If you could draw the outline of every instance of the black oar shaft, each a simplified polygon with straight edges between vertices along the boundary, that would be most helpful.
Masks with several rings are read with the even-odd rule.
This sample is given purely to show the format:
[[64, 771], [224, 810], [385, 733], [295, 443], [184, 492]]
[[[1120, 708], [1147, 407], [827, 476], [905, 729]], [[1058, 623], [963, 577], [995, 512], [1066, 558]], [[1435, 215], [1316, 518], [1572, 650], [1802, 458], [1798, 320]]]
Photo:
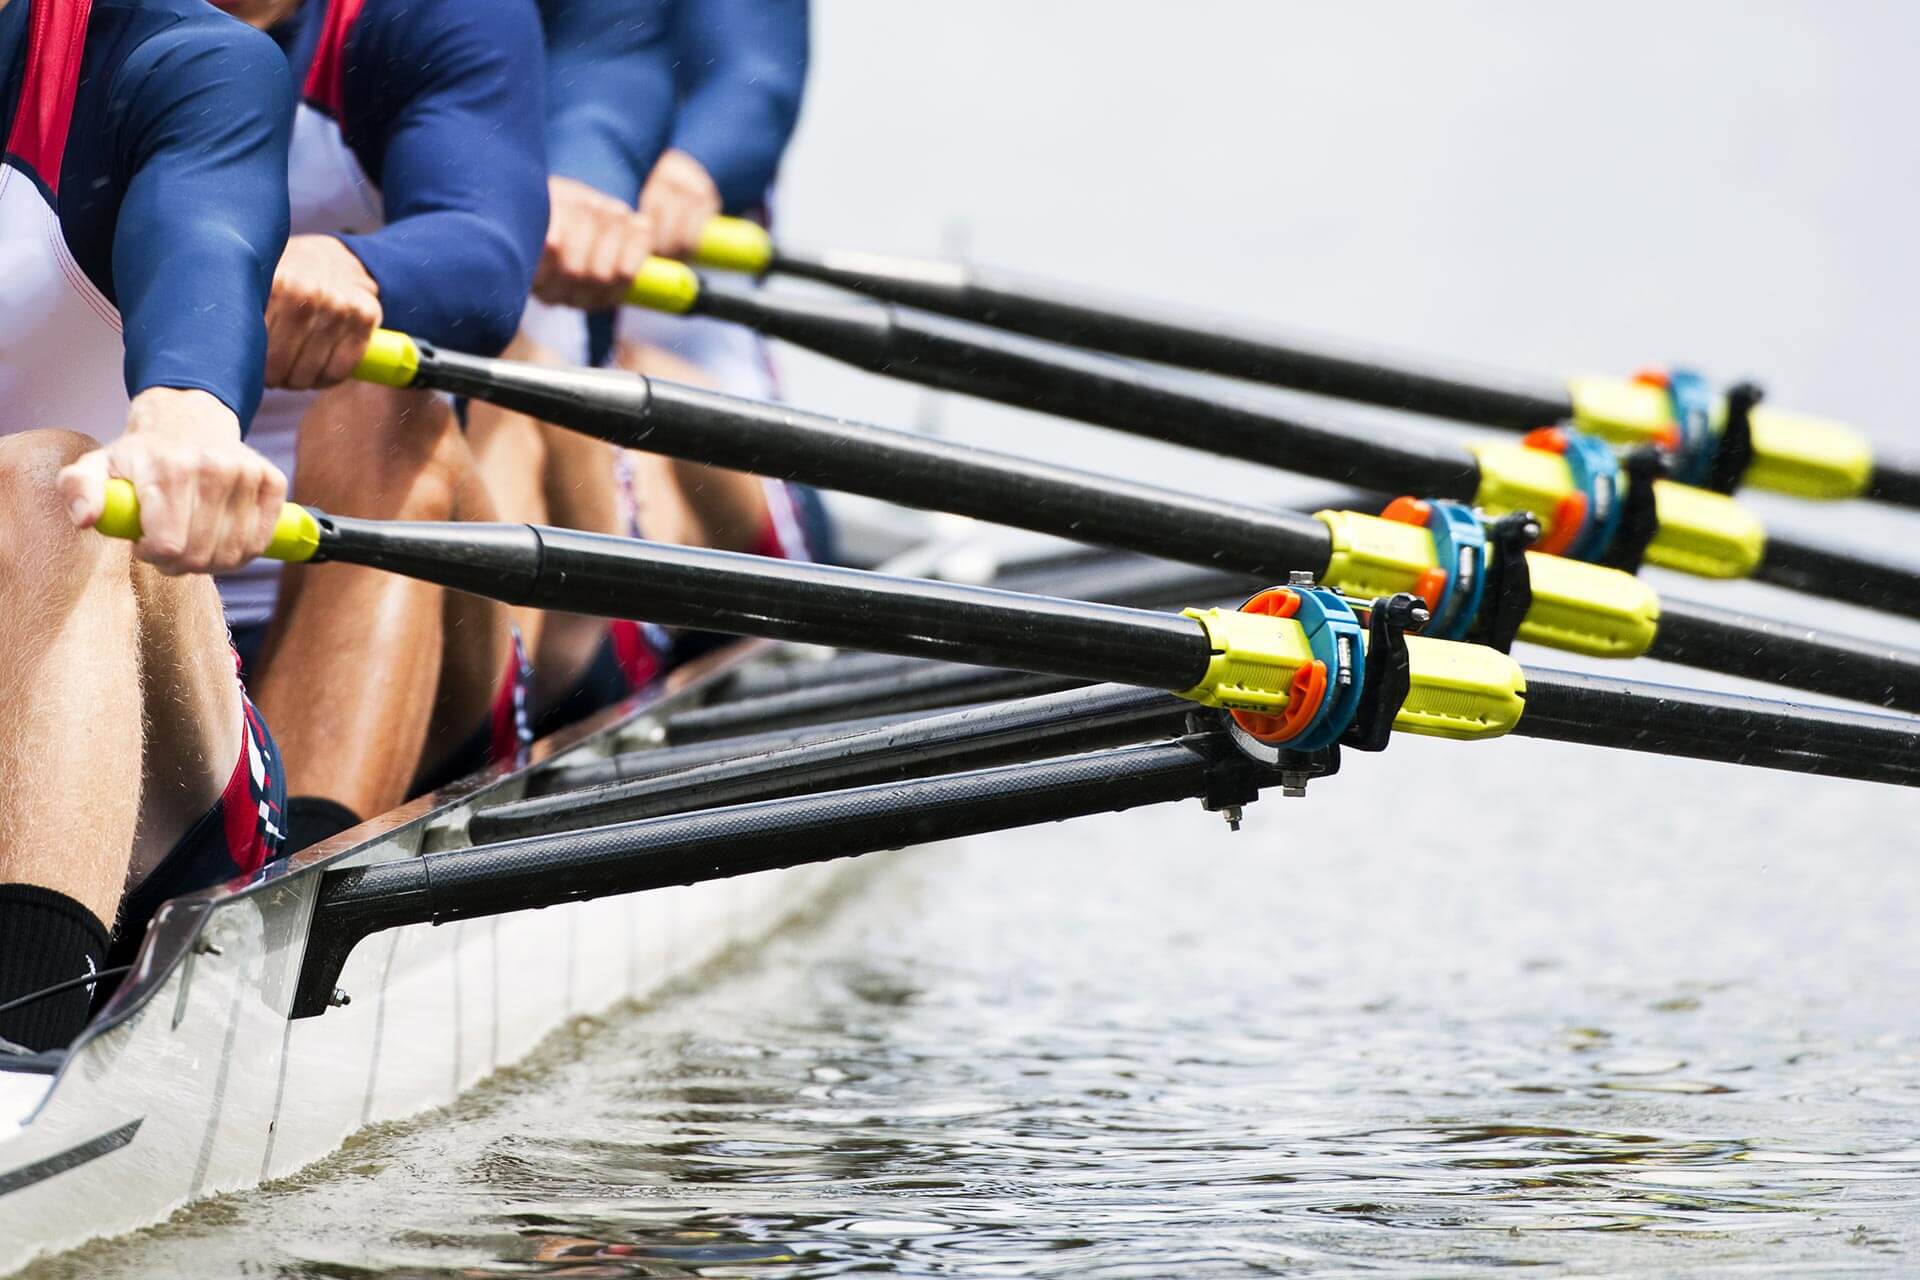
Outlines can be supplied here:
[[672, 774], [494, 806], [475, 813], [468, 832], [477, 844], [826, 790], [832, 790], [1129, 744], [1181, 732], [1193, 705], [1159, 691], [1106, 685], [979, 707], [754, 756], [744, 756]]
[[700, 313], [741, 323], [884, 376], [961, 393], [1332, 481], [1437, 498], [1473, 499], [1481, 485], [1478, 466], [1470, 452], [1449, 443], [1359, 430], [1270, 409], [1226, 394], [1200, 394], [1163, 373], [890, 307], [759, 291], [738, 281], [706, 281], [696, 304]]
[[1761, 617], [1666, 598], [1656, 638], [1647, 657], [1907, 712], [1920, 711], [1920, 652], [1877, 641], [1818, 632], [1792, 619]]
[[408, 522], [400, 524], [328, 516], [322, 546], [324, 557], [376, 567], [506, 602], [606, 617], [640, 617], [666, 625], [996, 666], [1071, 678], [1180, 690], [1197, 685], [1209, 666], [1209, 640], [1200, 624], [1178, 615], [1016, 593], [535, 526]]
[[1878, 501], [1909, 507], [1920, 507], [1920, 465], [1894, 463], [1877, 457], [1867, 496]]
[[[738, 282], [703, 283], [698, 306], [707, 313], [739, 321], [879, 373], [1328, 479], [1432, 498], [1475, 500], [1481, 480], [1478, 465], [1468, 450], [1442, 442], [1394, 440], [1328, 423], [1311, 423], [1250, 403], [1191, 390], [1161, 372], [1036, 343], [880, 304], [840, 304], [758, 291]], [[1851, 600], [1920, 619], [1920, 569], [1774, 537], [1754, 577], [1815, 595]]]
[[1754, 576], [1766, 582], [1911, 618], [1920, 618], [1920, 566], [1867, 559], [1856, 552], [1809, 543], [1801, 539], [1777, 534], [1769, 536], [1764, 561]]
[[1207, 789], [1208, 762], [1179, 744], [1162, 744], [773, 801], [404, 859], [325, 874], [292, 1011], [296, 1018], [324, 1013], [343, 963], [362, 937], [404, 925], [480, 917], [720, 878], [1201, 796]]
[[1106, 298], [1090, 291], [975, 268], [893, 260], [862, 254], [812, 253], [782, 248], [774, 258], [774, 272], [824, 282], [884, 300], [1093, 350], [1196, 369], [1348, 400], [1519, 431], [1552, 424], [1572, 415], [1567, 389], [1549, 380], [1451, 365], [1313, 335], [1262, 328], [1198, 314], [1183, 314], [1138, 300]]
[[1282, 581], [1292, 569], [1323, 573], [1332, 552], [1326, 527], [1306, 516], [1162, 489], [1005, 454], [630, 375], [563, 370], [440, 352], [422, 353], [420, 383], [524, 412], [617, 443], [685, 459], [958, 514], [1082, 541], [1175, 558], [1191, 558], [1197, 545], [1219, 566]]
[[1920, 784], [1920, 721], [1911, 717], [1802, 705], [1736, 694], [1645, 683], [1604, 676], [1529, 667], [1528, 709], [1515, 734], [1601, 746], [1912, 786]]
[[[427, 384], [490, 401], [633, 447], [982, 518], [1038, 531], [1278, 581], [1297, 568], [1324, 577], [1333, 551], [1327, 527], [1310, 517], [1210, 499], [681, 386], [621, 374], [581, 372], [425, 350], [420, 375]], [[1656, 638], [1658, 656], [1850, 698], [1867, 686], [1875, 703], [1920, 712], [1920, 687], [1908, 674], [1920, 666], [1920, 654], [1888, 649], [1884, 657], [1897, 668], [1876, 677], [1852, 643], [1806, 628], [1771, 636], [1764, 652], [1785, 658], [1777, 674], [1754, 667], [1761, 647], [1744, 644], [1745, 619], [1722, 613], [1721, 648], [1708, 648], [1698, 627], [1684, 649]], [[1911, 614], [1920, 613], [1920, 580], [1911, 569], [1863, 561], [1776, 538], [1759, 575], [1768, 581]], [[1705, 617], [1717, 612], [1668, 600], [1669, 613]]]

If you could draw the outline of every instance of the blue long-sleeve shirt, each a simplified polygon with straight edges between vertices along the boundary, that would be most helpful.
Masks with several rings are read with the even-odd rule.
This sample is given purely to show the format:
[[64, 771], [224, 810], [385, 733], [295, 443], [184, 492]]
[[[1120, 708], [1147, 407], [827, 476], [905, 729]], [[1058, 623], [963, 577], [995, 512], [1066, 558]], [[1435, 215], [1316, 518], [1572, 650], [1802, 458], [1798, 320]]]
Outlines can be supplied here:
[[670, 146], [694, 156], [715, 180], [726, 213], [741, 213], [763, 202], [798, 119], [809, 60], [808, 0], [684, 0], [676, 6], [674, 41], [677, 57], [678, 106]]
[[627, 204], [635, 204], [645, 178], [668, 143], [675, 110], [674, 53], [672, 43], [673, 0], [539, 0], [548, 49], [546, 134], [550, 172], [588, 185]]
[[762, 202], [798, 118], [809, 53], [807, 0], [539, 0], [550, 52], [548, 140], [551, 169], [632, 204], [661, 153], [672, 146], [690, 153], [712, 174], [728, 212], [742, 212]]
[[[130, 396], [155, 387], [205, 390], [232, 408], [245, 427], [260, 400], [266, 348], [265, 308], [273, 273], [288, 234], [286, 161], [291, 118], [287, 69], [270, 41], [198, 0], [94, 0], [55, 206], [66, 245], [86, 277], [120, 311], [125, 348], [124, 379]], [[0, 12], [0, 98], [9, 125], [17, 108], [24, 74], [30, 8], [47, 0], [15, 0]]]
[[[343, 46], [337, 123], [349, 148], [381, 192], [385, 224], [374, 232], [341, 236], [378, 284], [386, 325], [452, 348], [494, 354], [511, 342], [543, 246], [548, 215], [543, 124], [545, 109], [543, 43], [538, 14], [531, 0], [366, 0]], [[308, 0], [291, 21], [275, 31], [300, 79], [305, 80], [327, 9], [324, 0]]]

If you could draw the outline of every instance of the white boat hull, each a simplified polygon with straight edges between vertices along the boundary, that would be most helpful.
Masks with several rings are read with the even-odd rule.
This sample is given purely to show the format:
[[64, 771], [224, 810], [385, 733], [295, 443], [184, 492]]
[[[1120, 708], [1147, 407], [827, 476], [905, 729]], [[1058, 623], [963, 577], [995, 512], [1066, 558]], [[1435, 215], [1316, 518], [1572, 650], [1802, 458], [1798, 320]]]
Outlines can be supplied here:
[[[193, 945], [132, 1014], [79, 1044], [46, 1094], [45, 1077], [0, 1071], [15, 1087], [0, 1102], [44, 1094], [44, 1103], [24, 1121], [0, 1112], [0, 1274], [89, 1240], [154, 1225], [195, 1200], [287, 1176], [335, 1151], [358, 1130], [446, 1105], [497, 1069], [524, 1059], [542, 1039], [572, 1018], [643, 998], [696, 971], [730, 946], [755, 939], [808, 906], [850, 864], [824, 864], [443, 926], [413, 926], [375, 935], [356, 947], [338, 983], [350, 1002], [313, 1018], [289, 1018], [318, 873], [291, 875], [241, 894], [214, 896]], [[355, 862], [410, 855], [439, 828], [426, 819], [397, 829], [391, 849], [376, 845], [351, 855]]]

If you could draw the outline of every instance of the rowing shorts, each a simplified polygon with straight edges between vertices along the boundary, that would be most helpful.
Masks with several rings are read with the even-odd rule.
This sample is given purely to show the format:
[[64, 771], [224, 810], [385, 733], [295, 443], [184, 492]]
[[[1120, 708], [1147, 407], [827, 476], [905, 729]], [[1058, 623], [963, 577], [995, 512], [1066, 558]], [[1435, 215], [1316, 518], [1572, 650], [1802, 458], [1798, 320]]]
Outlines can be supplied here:
[[279, 854], [284, 834], [286, 777], [279, 751], [264, 721], [242, 690], [244, 726], [242, 748], [222, 795], [189, 829], [162, 860], [124, 899], [109, 964], [129, 963], [158, 908], [169, 899], [256, 874]]
[[510, 626], [511, 642], [508, 666], [498, 686], [487, 723], [480, 727], [432, 772], [421, 779], [415, 791], [420, 794], [432, 792], [488, 767], [502, 764], [519, 767], [528, 761], [534, 736], [531, 702], [533, 670], [518, 626]]

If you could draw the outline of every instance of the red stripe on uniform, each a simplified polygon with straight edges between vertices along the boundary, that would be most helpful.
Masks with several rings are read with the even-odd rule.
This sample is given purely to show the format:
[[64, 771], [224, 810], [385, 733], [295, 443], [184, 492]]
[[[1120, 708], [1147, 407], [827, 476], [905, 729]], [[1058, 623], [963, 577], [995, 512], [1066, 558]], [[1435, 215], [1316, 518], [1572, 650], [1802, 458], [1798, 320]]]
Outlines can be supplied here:
[[328, 7], [302, 92], [303, 99], [339, 121], [343, 114], [345, 47], [350, 33], [362, 10], [364, 0], [328, 0]]
[[256, 711], [251, 702], [243, 697], [244, 738], [235, 768], [223, 792], [221, 804], [225, 839], [229, 856], [241, 874], [250, 876], [264, 865], [270, 853], [267, 821], [263, 821], [262, 806], [267, 802], [262, 788], [256, 785], [253, 770], [253, 759], [263, 756], [265, 750]]
[[518, 625], [510, 627], [510, 650], [507, 666], [492, 709], [488, 764], [509, 764], [518, 767], [526, 763], [533, 738], [530, 708], [532, 670]]
[[26, 68], [15, 121], [7, 142], [7, 153], [26, 164], [50, 193], [57, 195], [90, 16], [91, 0], [31, 0]]
[[661, 656], [647, 638], [644, 629], [634, 621], [621, 619], [608, 622], [608, 633], [617, 663], [628, 684], [629, 691], [637, 691], [646, 687], [660, 675], [663, 666]]

